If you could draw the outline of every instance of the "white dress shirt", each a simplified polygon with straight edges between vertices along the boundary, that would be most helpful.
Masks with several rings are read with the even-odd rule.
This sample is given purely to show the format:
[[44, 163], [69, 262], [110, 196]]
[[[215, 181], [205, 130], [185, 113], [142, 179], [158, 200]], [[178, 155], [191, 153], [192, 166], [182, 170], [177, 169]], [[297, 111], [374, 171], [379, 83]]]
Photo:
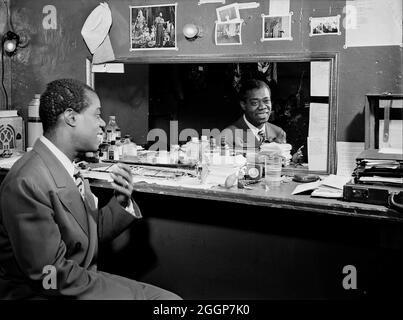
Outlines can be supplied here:
[[247, 125], [252, 132], [254, 134], [258, 141], [260, 141], [261, 137], [259, 134], [259, 132], [261, 132], [265, 133], [265, 126], [263, 125], [264, 126], [260, 129], [256, 127], [248, 121], [244, 113], [243, 118], [244, 120]]
[[[63, 166], [67, 171], [69, 175], [73, 180], [75, 183], [74, 174], [75, 170], [75, 166], [65, 154], [58, 148], [48, 139], [44, 136], [41, 136], [39, 139], [44, 143], [46, 147], [50, 150], [61, 163]], [[125, 209], [127, 212], [135, 216], [134, 206], [133, 205], [132, 201], [130, 201], [128, 206]], [[98, 199], [91, 191], [91, 193], [94, 198], [95, 206], [98, 207]]]

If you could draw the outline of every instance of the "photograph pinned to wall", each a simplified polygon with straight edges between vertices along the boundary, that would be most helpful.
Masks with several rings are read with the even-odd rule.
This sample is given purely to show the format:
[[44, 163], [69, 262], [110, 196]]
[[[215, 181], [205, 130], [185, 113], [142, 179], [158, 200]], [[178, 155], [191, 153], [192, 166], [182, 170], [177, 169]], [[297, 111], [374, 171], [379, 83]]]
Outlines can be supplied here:
[[215, 41], [216, 45], [242, 45], [242, 40], [241, 35], [243, 20], [232, 22], [216, 22], [215, 31]]
[[172, 4], [155, 5], [143, 6], [130, 6], [130, 51], [145, 50], [177, 50], [177, 45], [176, 41], [177, 37], [176, 30], [176, 21], [177, 3]]
[[309, 18], [310, 22], [310, 32], [309, 36], [332, 35], [339, 35], [341, 34], [340, 25], [340, 15], [336, 15], [338, 16], [320, 17], [311, 17]]
[[262, 14], [262, 36], [261, 41], [284, 40], [293, 40], [291, 33], [291, 24], [293, 12], [288, 13], [290, 14], [284, 15], [266, 15]]
[[235, 3], [233, 4], [232, 4], [216, 8], [217, 16], [217, 22], [221, 22], [238, 21], [240, 20], [240, 15], [238, 5], [239, 4]]

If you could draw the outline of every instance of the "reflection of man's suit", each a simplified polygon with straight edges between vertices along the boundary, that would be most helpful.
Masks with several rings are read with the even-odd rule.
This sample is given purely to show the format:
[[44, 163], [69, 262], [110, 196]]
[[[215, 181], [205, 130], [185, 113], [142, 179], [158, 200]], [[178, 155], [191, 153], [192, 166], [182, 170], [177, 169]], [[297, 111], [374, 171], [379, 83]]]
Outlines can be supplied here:
[[[221, 137], [225, 136], [226, 142], [238, 148], [258, 148], [262, 143], [252, 132], [245, 121], [242, 115], [238, 120], [223, 130], [221, 134]], [[265, 130], [265, 136], [267, 141], [271, 142], [286, 143], [286, 133], [279, 127], [273, 124], [266, 122], [264, 126]]]
[[[32, 150], [15, 164], [7, 175], [0, 189], [0, 298], [45, 298], [51, 296], [61, 296], [69, 298], [100, 299], [125, 299], [144, 298], [137, 290], [142, 284], [126, 278], [97, 271], [96, 261], [98, 248], [98, 243], [112, 239], [122, 232], [135, 218], [125, 211], [113, 197], [105, 207], [99, 210], [94, 210], [94, 201], [89, 189], [88, 181], [85, 181], [87, 194], [86, 201], [83, 200], [73, 180], [61, 163], [39, 139]], [[43, 268], [47, 265], [55, 266], [57, 273], [57, 290], [45, 290], [42, 284]], [[139, 213], [139, 209], [134, 202], [135, 212]]]

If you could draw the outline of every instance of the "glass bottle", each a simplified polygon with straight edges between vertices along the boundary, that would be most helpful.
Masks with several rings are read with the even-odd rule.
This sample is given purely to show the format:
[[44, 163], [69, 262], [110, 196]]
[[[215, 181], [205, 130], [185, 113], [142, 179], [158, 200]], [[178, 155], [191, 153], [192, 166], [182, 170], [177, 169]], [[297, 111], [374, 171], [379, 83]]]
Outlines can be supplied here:
[[116, 121], [115, 116], [109, 116], [109, 120], [107, 125], [106, 127], [107, 137], [107, 141], [110, 142], [116, 140], [116, 129], [119, 128], [117, 125]]
[[192, 137], [191, 141], [189, 142], [188, 151], [188, 158], [191, 162], [195, 162], [199, 161], [199, 141], [198, 137]]
[[108, 159], [111, 160], [115, 160], [113, 161], [119, 160], [118, 149], [116, 145], [116, 141], [114, 140], [112, 140], [108, 150]]
[[115, 140], [117, 141], [121, 140], [121, 132], [120, 128], [116, 125], [115, 130]]
[[201, 136], [200, 146], [199, 151], [200, 153], [199, 158], [202, 163], [205, 163], [206, 161], [206, 153], [209, 153], [209, 143], [207, 137], [208, 136]]

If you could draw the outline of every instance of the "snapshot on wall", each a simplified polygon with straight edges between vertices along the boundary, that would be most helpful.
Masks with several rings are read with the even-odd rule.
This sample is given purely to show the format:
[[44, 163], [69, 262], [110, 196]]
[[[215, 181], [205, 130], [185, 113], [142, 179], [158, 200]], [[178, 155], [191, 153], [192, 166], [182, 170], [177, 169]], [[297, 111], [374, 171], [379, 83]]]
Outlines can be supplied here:
[[242, 45], [241, 31], [243, 22], [243, 20], [233, 22], [216, 22], [215, 31], [215, 41], [216, 45]]
[[163, 50], [170, 49], [177, 50], [176, 15], [177, 3], [173, 4], [156, 5], [142, 6], [130, 6], [130, 51], [143, 50]]
[[309, 18], [310, 22], [310, 36], [333, 35], [339, 35], [341, 34], [340, 27], [340, 15], [336, 15], [338, 16], [320, 17], [311, 17]]
[[286, 15], [266, 15], [262, 14], [262, 36], [261, 41], [282, 40], [292, 40], [291, 31], [291, 17], [293, 13], [291, 12]]
[[239, 4], [235, 3], [230, 5], [220, 7], [216, 9], [217, 15], [217, 21], [220, 22], [227, 22], [236, 20], [240, 20], [240, 15], [238, 5]]

